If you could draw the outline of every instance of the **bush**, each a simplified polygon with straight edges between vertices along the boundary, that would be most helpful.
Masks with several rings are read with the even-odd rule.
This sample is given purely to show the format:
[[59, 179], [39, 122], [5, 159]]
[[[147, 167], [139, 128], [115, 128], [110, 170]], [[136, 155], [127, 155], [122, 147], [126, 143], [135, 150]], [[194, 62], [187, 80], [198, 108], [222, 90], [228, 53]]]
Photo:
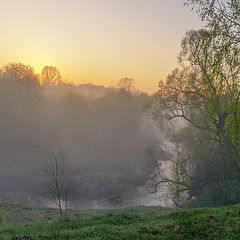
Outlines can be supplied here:
[[195, 199], [191, 201], [191, 207], [216, 207], [230, 205], [240, 203], [240, 181], [238, 180], [227, 180], [229, 181], [224, 181], [213, 184], [206, 187], [201, 195]]

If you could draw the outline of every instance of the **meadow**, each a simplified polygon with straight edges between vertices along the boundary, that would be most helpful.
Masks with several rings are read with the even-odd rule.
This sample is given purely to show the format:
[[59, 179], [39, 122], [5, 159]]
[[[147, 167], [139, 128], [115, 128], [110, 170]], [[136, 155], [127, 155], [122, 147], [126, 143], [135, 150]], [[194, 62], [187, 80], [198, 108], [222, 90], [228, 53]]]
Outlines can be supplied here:
[[231, 240], [240, 239], [240, 205], [217, 208], [200, 208], [184, 210], [178, 210], [159, 207], [150, 207], [140, 206], [122, 209], [69, 211], [67, 217], [59, 219], [57, 209], [41, 208], [32, 208], [14, 204], [6, 203], [0, 204], [2, 225], [0, 227], [0, 240], [22, 240], [26, 239], [31, 240], [98, 240], [168, 240], [181, 240], [194, 239], [199, 240], [203, 239], [214, 240]]

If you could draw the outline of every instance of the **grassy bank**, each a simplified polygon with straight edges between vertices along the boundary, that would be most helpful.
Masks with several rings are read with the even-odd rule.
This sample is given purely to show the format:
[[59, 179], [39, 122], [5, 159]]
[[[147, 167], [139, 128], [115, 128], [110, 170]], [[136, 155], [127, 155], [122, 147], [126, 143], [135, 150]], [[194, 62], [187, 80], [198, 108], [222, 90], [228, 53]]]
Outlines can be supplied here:
[[43, 219], [37, 219], [33, 221], [25, 219], [20, 223], [3, 223], [0, 227], [0, 240], [21, 240], [25, 239], [54, 240], [76, 240], [80, 239], [93, 240], [133, 240], [170, 239], [175, 240], [208, 239], [206, 240], [214, 239], [218, 240], [223, 239], [240, 239], [240, 205], [236, 205], [222, 208], [210, 208], [192, 209], [183, 211], [179, 211], [158, 207], [137, 207], [118, 210], [106, 210], [72, 211], [69, 213], [70, 217], [63, 219], [54, 219], [54, 214], [57, 214], [57, 211], [52, 209], [40, 209], [24, 210], [32, 212], [32, 217], [37, 212], [42, 214], [46, 211], [51, 214]]

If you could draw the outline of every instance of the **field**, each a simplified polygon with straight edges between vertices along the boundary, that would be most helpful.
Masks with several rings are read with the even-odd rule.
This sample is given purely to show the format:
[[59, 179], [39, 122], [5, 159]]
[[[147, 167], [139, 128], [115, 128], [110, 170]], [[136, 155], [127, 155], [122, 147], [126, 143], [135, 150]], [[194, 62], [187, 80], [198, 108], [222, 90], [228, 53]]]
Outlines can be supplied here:
[[130, 208], [114, 210], [97, 210], [75, 211], [69, 211], [68, 218], [59, 219], [57, 210], [44, 208], [35, 208], [23, 207], [20, 205], [5, 203], [1, 203], [0, 207], [2, 223], [0, 227], [0, 240], [22, 240], [26, 239], [31, 240], [78, 240], [82, 239], [91, 240], [150, 240], [156, 239], [185, 240], [197, 239], [234, 240], [240, 239], [240, 205], [231, 206], [220, 208], [204, 208], [184, 210], [176, 210], [159, 207], [147, 207], [141, 206]]

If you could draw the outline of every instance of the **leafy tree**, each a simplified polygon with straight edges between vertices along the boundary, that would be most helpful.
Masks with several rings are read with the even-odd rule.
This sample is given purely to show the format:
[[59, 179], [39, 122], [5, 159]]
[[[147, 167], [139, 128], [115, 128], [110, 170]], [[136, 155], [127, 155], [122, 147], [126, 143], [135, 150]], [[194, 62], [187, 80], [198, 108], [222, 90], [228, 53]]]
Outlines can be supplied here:
[[[182, 42], [182, 50], [179, 56], [180, 68], [176, 69], [170, 74], [165, 82], [161, 81], [159, 84], [159, 89], [153, 99], [153, 111], [155, 115], [163, 117], [170, 121], [180, 118], [196, 129], [200, 133], [208, 136], [214, 144], [223, 144], [227, 139], [227, 135], [232, 122], [229, 122], [229, 117], [235, 114], [230, 106], [235, 102], [239, 107], [239, 85], [238, 80], [240, 76], [240, 66], [238, 63], [240, 60], [240, 55], [237, 55], [238, 49], [232, 48], [232, 51], [228, 51], [219, 53], [218, 48], [214, 48], [218, 44], [208, 31], [201, 30], [199, 31], [192, 31], [188, 32]], [[240, 171], [238, 158], [233, 162]]]
[[[201, 17], [207, 24], [206, 29], [197, 31], [191, 31], [187, 32], [182, 42], [182, 49], [179, 56], [179, 67], [172, 72], [165, 81], [160, 81], [158, 92], [154, 95], [152, 103], [152, 112], [155, 119], [164, 118], [174, 124], [181, 119], [186, 123], [181, 126], [190, 126], [194, 131], [194, 135], [193, 142], [197, 140], [198, 142], [205, 141], [209, 153], [207, 157], [211, 163], [216, 161], [220, 167], [223, 162], [223, 166], [218, 169], [224, 177], [213, 180], [213, 178], [207, 180], [207, 185], [212, 184], [224, 186], [226, 184], [219, 184], [220, 181], [224, 181], [231, 179], [238, 178], [240, 173], [240, 131], [239, 129], [240, 117], [239, 99], [240, 95], [239, 83], [240, 77], [240, 60], [239, 27], [240, 21], [239, 1], [228, 1], [224, 4], [223, 2], [212, 0], [188, 0], [185, 5], [197, 6], [197, 11]], [[187, 171], [192, 187], [198, 182], [198, 186], [203, 183], [196, 180], [198, 170], [207, 170], [207, 165], [205, 160], [206, 156], [196, 157], [198, 149], [195, 145], [196, 148], [188, 149], [188, 153], [194, 166], [193, 171]], [[172, 168], [172, 172], [175, 178], [182, 169], [175, 163]], [[212, 152], [222, 151], [225, 155], [223, 160], [217, 155], [211, 157]], [[173, 193], [178, 194], [178, 186], [173, 183]], [[189, 181], [185, 180], [182, 185], [183, 186]], [[172, 179], [164, 179], [171, 183]], [[195, 191], [190, 188], [190, 193]], [[211, 166], [212, 172], [215, 167]], [[212, 174], [215, 178], [217, 174]], [[186, 147], [181, 143], [182, 147]], [[200, 160], [200, 164], [196, 159]]]
[[214, 36], [221, 36], [221, 38], [225, 38], [230, 40], [230, 44], [240, 44], [240, 4], [239, 0], [229, 0], [225, 1], [215, 0], [187, 0], [185, 3], [186, 6], [192, 6], [192, 10], [195, 7], [201, 19], [207, 23], [207, 28], [211, 30], [211, 34]]
[[3, 67], [3, 81], [5, 82], [5, 86], [6, 86], [11, 89], [12, 92], [15, 92], [15, 96], [21, 101], [27, 101], [37, 99], [40, 97], [41, 93], [41, 88], [40, 83], [38, 77], [34, 72], [33, 68], [27, 65], [25, 65], [21, 63], [9, 63], [9, 64]]
[[[208, 38], [211, 41], [214, 48], [214, 53], [211, 58], [213, 68], [212, 75], [217, 81], [224, 97], [221, 104], [226, 116], [223, 123], [225, 128], [225, 135], [230, 136], [234, 145], [238, 152], [240, 151], [240, 129], [239, 131], [240, 116], [239, 99], [240, 93], [239, 89], [240, 57], [240, 4], [239, 0], [229, 0], [225, 2], [214, 0], [189, 0], [184, 4], [197, 7], [197, 11], [203, 20], [207, 22]], [[212, 111], [216, 111], [217, 107], [217, 103], [215, 103], [215, 107], [212, 103]], [[212, 134], [216, 135], [216, 131], [212, 131]]]

